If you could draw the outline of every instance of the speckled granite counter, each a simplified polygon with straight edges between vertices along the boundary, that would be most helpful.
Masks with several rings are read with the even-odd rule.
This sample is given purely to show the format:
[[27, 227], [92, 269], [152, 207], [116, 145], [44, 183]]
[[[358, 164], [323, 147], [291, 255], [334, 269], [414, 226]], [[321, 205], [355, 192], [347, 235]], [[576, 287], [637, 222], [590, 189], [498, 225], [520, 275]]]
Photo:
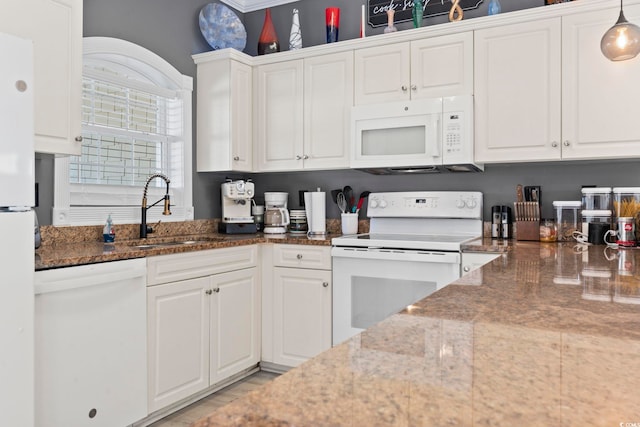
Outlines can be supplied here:
[[[339, 236], [340, 224], [338, 220], [327, 220], [327, 232], [326, 236], [313, 236], [286, 234], [281, 235], [245, 234], [228, 235], [216, 233], [218, 220], [198, 220], [182, 222], [155, 224], [156, 232], [147, 239], [138, 239], [139, 224], [118, 224], [116, 242], [111, 244], [102, 243], [102, 226], [78, 227], [56, 227], [48, 226], [42, 227], [43, 245], [35, 251], [35, 269], [38, 270], [152, 256], [269, 242], [288, 244], [323, 245], [329, 246], [333, 237]], [[359, 232], [366, 232], [369, 223], [361, 221], [359, 225]], [[162, 243], [177, 243], [163, 246]], [[181, 242], [189, 242], [186, 244], [176, 244]]]
[[477, 243], [476, 250], [507, 250], [504, 254], [476, 273], [472, 281], [467, 277], [433, 294], [353, 338], [325, 352], [257, 390], [194, 423], [193, 427], [224, 426], [614, 426], [640, 424], [640, 250], [617, 251], [599, 247], [580, 247], [570, 244], [509, 243], [501, 248], [486, 241]]
[[[288, 234], [271, 236], [259, 234], [235, 235], [207, 234], [167, 237], [156, 237], [147, 239], [119, 240], [110, 244], [99, 242], [79, 242], [41, 247], [35, 253], [35, 271], [46, 269], [127, 259], [194, 251], [270, 242], [288, 244], [323, 245], [328, 246], [335, 235], [328, 235], [324, 237], [317, 237], [297, 236]], [[165, 246], [162, 243], [177, 243]]]

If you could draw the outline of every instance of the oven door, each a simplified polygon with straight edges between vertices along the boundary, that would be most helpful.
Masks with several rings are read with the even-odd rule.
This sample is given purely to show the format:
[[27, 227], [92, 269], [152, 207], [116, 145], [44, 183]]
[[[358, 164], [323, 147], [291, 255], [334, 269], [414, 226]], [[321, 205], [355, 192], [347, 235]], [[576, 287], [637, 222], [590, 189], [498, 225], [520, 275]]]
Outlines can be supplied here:
[[452, 282], [460, 277], [460, 254], [456, 252], [434, 252], [413, 250], [332, 247], [333, 275], [333, 326], [332, 343], [336, 345]]

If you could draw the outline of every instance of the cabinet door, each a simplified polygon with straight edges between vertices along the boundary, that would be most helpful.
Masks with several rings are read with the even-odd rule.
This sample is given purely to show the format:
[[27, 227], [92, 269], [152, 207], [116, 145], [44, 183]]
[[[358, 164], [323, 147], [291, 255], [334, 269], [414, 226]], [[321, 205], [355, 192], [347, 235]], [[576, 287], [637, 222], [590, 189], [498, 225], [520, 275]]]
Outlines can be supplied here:
[[354, 50], [355, 83], [355, 104], [357, 105], [407, 100], [410, 96], [410, 44], [407, 42]]
[[232, 86], [230, 107], [232, 116], [231, 161], [232, 169], [238, 171], [245, 171], [249, 172], [253, 170], [253, 165], [252, 126], [253, 122], [252, 111], [253, 106], [252, 89], [252, 68], [248, 65], [239, 63], [235, 61], [231, 63]]
[[19, 1], [4, 2], [0, 18], [0, 31], [33, 40], [34, 45], [35, 115], [35, 152], [66, 154], [80, 154], [81, 141], [82, 39], [82, 0], [21, 0]]
[[304, 168], [325, 169], [349, 167], [350, 122], [351, 108], [353, 104], [353, 53], [352, 51], [304, 59]]
[[[562, 97], [563, 101], [562, 118], [562, 156], [566, 159], [592, 159], [640, 156], [640, 129], [637, 125], [638, 115], [637, 104], [640, 97], [640, 63], [637, 58], [629, 61], [613, 62], [604, 57], [599, 48], [602, 35], [617, 19], [619, 12], [618, 7], [604, 10], [568, 15], [562, 18]], [[630, 22], [640, 22], [640, 5], [625, 6], [625, 15]]]
[[274, 362], [286, 366], [296, 366], [323, 351], [331, 347], [331, 271], [275, 267], [274, 272], [274, 325]]
[[445, 36], [429, 38], [411, 42], [411, 99], [428, 98], [473, 94], [473, 32], [467, 32]]
[[482, 163], [494, 163], [515, 161], [560, 160], [560, 79], [560, 17], [532, 22], [508, 25], [475, 31], [475, 161]]
[[149, 412], [155, 411], [189, 396], [209, 386], [209, 296], [205, 294], [205, 290], [210, 289], [210, 279], [205, 277], [162, 285], [147, 287], [148, 344]]
[[197, 171], [252, 171], [252, 70], [250, 66], [230, 59], [220, 59], [198, 64], [197, 71], [198, 86], [197, 91]]
[[261, 171], [289, 170], [302, 169], [303, 162], [303, 60], [298, 60], [259, 66], [256, 71], [256, 110], [257, 126], [256, 131], [257, 169]]
[[209, 383], [213, 385], [247, 368], [257, 365], [260, 359], [260, 300], [256, 267], [244, 270], [212, 276], [210, 285], [211, 293], [211, 315], [210, 367], [211, 365]]

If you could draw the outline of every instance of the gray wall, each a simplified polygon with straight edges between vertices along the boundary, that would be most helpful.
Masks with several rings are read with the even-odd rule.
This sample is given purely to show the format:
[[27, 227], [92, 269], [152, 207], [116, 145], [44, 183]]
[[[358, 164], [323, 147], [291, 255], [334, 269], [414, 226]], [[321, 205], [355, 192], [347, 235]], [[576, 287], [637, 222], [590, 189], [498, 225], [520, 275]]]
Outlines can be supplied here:
[[[254, 178], [259, 195], [265, 191], [286, 191], [290, 193], [290, 206], [297, 207], [297, 191], [319, 188], [328, 190], [350, 184], [358, 194], [362, 190], [385, 191], [414, 190], [475, 190], [484, 192], [485, 216], [488, 220], [490, 206], [496, 204], [508, 204], [514, 201], [516, 184], [543, 186], [543, 212], [545, 216], [552, 216], [551, 201], [556, 200], [579, 200], [581, 185], [619, 186], [640, 186], [640, 174], [634, 172], [640, 161], [574, 162], [486, 166], [485, 173], [406, 176], [375, 176], [352, 170], [294, 173], [278, 173], [241, 175], [220, 173], [197, 173], [194, 166], [193, 192], [196, 219], [220, 217], [220, 183], [228, 176]], [[195, 77], [197, 71], [190, 55], [211, 50], [199, 31], [198, 13], [208, 0], [84, 0], [84, 35], [118, 37], [138, 44], [162, 56], [184, 74]], [[324, 7], [337, 6], [341, 8], [340, 40], [356, 38], [359, 34], [360, 7], [365, 1], [341, 0], [302, 0], [273, 8], [272, 16], [283, 50], [287, 50], [292, 8], [299, 8], [304, 47], [325, 43]], [[51, 156], [40, 156], [36, 162], [36, 177], [40, 185], [40, 206], [37, 210], [41, 224], [51, 224], [51, 207], [53, 203], [53, 161]], [[258, 38], [264, 19], [264, 10], [238, 15], [245, 23], [248, 35], [246, 53], [255, 56]], [[542, 5], [544, 0], [501, 0], [503, 12]], [[465, 19], [486, 15], [488, 0], [476, 10], [465, 12]], [[425, 26], [448, 21], [446, 15], [423, 20]], [[335, 206], [328, 203], [328, 217], [338, 217], [339, 212]], [[400, 31], [411, 28], [411, 22], [396, 25]], [[382, 32], [382, 27], [367, 32], [378, 34]]]

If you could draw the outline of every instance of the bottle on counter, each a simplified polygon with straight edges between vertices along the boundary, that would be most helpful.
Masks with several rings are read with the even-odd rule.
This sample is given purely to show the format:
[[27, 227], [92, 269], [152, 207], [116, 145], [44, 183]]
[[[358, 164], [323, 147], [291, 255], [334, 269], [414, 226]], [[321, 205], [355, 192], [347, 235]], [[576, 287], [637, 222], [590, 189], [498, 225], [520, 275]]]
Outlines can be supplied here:
[[115, 241], [115, 230], [111, 216], [111, 214], [109, 214], [106, 222], [103, 229], [103, 238], [105, 243], [111, 243]]

